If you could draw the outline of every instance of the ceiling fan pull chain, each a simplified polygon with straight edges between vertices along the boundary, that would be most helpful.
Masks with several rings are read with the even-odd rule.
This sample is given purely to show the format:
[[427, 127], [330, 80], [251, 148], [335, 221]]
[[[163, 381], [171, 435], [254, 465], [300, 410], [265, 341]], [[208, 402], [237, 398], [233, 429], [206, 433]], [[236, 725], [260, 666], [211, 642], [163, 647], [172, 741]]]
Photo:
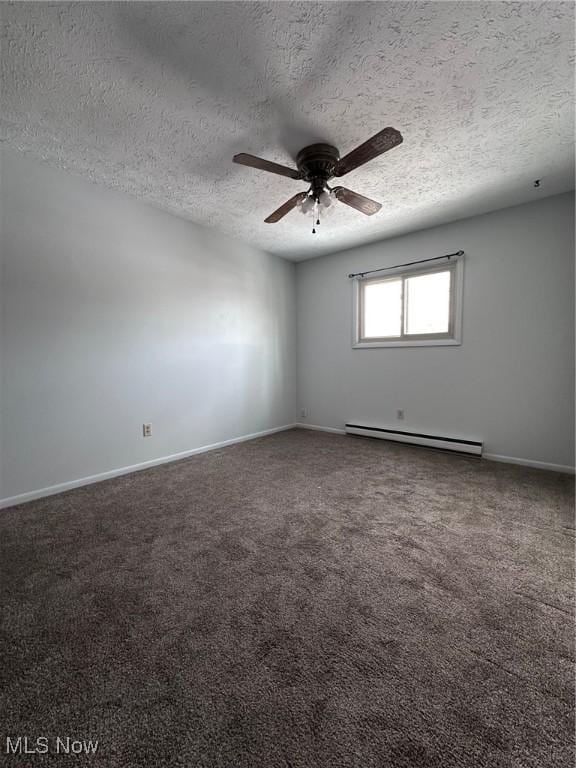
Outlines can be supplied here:
[[[318, 198], [315, 198], [314, 205], [313, 213], [314, 219], [316, 223], [316, 226], [320, 224], [319, 213], [319, 207]], [[315, 226], [313, 226], [312, 233], [315, 234], [316, 232]]]

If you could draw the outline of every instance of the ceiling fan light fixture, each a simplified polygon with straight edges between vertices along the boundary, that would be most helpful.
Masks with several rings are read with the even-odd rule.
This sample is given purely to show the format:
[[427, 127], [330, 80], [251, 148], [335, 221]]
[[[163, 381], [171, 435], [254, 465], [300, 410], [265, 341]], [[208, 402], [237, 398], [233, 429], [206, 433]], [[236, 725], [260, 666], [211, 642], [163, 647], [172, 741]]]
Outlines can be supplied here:
[[303, 148], [298, 154], [296, 160], [297, 168], [292, 168], [245, 153], [235, 154], [233, 161], [240, 164], [306, 182], [310, 184], [308, 191], [295, 194], [265, 219], [265, 223], [276, 223], [297, 206], [305, 214], [313, 210], [315, 224], [312, 232], [316, 232], [315, 226], [320, 225], [320, 209], [323, 214], [330, 208], [333, 198], [368, 216], [374, 215], [382, 208], [381, 204], [342, 186], [338, 186], [332, 189], [328, 188], [328, 181], [334, 177], [341, 177], [354, 170], [402, 143], [403, 138], [399, 131], [391, 127], [387, 127], [341, 158], [338, 149], [330, 144], [318, 143]]

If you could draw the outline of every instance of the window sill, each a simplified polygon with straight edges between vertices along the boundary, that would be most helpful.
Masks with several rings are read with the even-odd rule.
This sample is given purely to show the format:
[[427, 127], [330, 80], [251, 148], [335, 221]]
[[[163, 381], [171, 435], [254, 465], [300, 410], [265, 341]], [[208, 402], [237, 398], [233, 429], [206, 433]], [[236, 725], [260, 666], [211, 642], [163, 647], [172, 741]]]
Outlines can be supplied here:
[[461, 345], [461, 339], [452, 338], [450, 339], [429, 339], [407, 340], [390, 341], [358, 342], [353, 342], [352, 347], [356, 349], [362, 349], [390, 347], [410, 347], [443, 346], [450, 346]]

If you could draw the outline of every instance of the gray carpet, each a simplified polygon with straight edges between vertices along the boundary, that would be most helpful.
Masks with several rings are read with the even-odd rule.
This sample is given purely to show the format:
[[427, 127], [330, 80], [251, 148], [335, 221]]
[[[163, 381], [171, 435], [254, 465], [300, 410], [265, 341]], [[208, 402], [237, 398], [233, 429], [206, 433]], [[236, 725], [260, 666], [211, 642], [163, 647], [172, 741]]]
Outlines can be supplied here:
[[[0, 765], [185, 766], [189, 768], [455, 768], [573, 768], [573, 481], [570, 477], [370, 440], [294, 430], [217, 451], [0, 512], [1, 571]], [[49, 737], [49, 753], [25, 758], [5, 755], [5, 736]], [[55, 736], [99, 740], [94, 758], [56, 756]]]

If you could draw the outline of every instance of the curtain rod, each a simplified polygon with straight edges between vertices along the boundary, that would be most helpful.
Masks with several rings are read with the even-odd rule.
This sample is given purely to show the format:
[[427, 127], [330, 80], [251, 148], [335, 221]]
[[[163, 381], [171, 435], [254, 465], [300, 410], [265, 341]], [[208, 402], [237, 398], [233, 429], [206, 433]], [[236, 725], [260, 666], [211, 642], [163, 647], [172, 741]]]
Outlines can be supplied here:
[[405, 263], [383, 268], [375, 269], [363, 272], [356, 273], [352, 273], [348, 275], [349, 278], [362, 277], [371, 273], [389, 270], [413, 265], [423, 263], [445, 259], [449, 259], [453, 257], [464, 255], [464, 251], [460, 250], [456, 252], [442, 256]]

